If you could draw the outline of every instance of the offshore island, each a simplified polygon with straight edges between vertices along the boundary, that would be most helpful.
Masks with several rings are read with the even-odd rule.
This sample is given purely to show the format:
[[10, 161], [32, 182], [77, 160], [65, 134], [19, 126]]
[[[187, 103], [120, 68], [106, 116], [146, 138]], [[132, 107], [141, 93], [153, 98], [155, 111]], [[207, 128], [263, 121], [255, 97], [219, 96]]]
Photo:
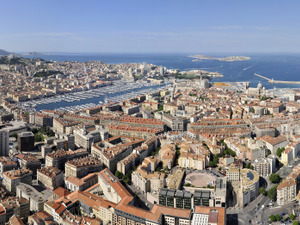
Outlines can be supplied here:
[[238, 61], [244, 61], [252, 59], [250, 58], [252, 57], [242, 56], [230, 56], [222, 58], [215, 57], [204, 55], [192, 55], [187, 57], [194, 58], [192, 61], [210, 60], [215, 60], [231, 62]]

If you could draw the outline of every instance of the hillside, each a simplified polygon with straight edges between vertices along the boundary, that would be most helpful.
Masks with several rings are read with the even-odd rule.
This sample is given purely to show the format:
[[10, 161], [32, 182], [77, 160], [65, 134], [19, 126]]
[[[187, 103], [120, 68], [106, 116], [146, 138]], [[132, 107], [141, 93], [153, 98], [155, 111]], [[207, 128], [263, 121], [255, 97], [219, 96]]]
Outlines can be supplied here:
[[0, 56], [6, 56], [10, 54], [10, 53], [4, 50], [0, 49]]

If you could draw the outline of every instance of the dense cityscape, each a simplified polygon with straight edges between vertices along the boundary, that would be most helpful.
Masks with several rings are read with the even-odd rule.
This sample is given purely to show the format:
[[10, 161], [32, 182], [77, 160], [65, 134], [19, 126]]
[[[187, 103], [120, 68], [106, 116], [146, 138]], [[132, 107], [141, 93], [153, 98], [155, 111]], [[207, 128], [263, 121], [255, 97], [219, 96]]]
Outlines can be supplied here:
[[229, 0], [225, 1], [123, 0], [106, 1], [102, 0], [68, 1], [10, 0], [0, 2], [0, 225], [300, 225], [300, 33], [299, 0], [245, 1]]
[[[288, 89], [267, 90], [259, 83], [254, 88], [247, 82], [213, 82], [213, 77], [222, 76], [217, 73], [202, 71], [181, 71], [151, 64], [107, 64], [100, 61], [93, 61], [84, 63], [72, 61], [60, 62], [25, 58], [11, 53], [0, 57], [1, 94], [0, 167], [1, 186], [0, 213], [0, 224], [111, 224], [115, 225], [136, 224], [200, 225], [205, 224], [260, 224], [281, 221], [299, 221], [300, 169], [297, 158], [300, 153], [300, 91]], [[60, 102], [79, 102], [83, 99], [96, 99], [104, 95], [104, 101], [58, 108], [37, 110], [36, 106]], [[129, 94], [110, 96], [128, 90]]]

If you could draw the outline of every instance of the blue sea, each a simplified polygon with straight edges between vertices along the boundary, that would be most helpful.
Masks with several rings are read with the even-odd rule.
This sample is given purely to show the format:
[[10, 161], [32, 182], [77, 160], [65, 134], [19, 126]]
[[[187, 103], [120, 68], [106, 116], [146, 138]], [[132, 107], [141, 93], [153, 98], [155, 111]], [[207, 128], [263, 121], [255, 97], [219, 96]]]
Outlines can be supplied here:
[[100, 60], [106, 63], [112, 64], [125, 63], [142, 63], [144, 62], [161, 66], [171, 69], [179, 69], [182, 71], [186, 70], [199, 69], [216, 72], [223, 74], [224, 78], [217, 78], [213, 79], [213, 82], [236, 82], [249, 81], [251, 86], [257, 86], [259, 81], [268, 89], [276, 87], [277, 88], [300, 88], [300, 85], [288, 84], [270, 84], [265, 80], [253, 75], [256, 73], [275, 80], [300, 81], [300, 54], [238, 54], [234, 53], [222, 54], [202, 54], [217, 57], [223, 57], [237, 55], [248, 56], [252, 59], [245, 61], [227, 62], [215, 60], [204, 60], [193, 62], [191, 57], [187, 57], [193, 54], [177, 54], [173, 53], [155, 54], [136, 54], [131, 53], [127, 54], [123, 53], [89, 54], [50, 54], [25, 56], [32, 58], [38, 57], [46, 60], [61, 61], [74, 61], [85, 62], [93, 60]]

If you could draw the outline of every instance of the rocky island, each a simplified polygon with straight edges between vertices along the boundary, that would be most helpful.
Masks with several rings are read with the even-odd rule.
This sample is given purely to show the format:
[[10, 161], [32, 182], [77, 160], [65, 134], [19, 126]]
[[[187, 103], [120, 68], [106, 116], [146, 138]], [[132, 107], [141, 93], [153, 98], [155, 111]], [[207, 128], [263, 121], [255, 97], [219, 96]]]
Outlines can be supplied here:
[[192, 55], [187, 57], [195, 58], [192, 61], [210, 60], [215, 60], [231, 62], [236, 61], [245, 61], [251, 59], [250, 57], [244, 56], [230, 56], [222, 58], [215, 57], [203, 55]]

